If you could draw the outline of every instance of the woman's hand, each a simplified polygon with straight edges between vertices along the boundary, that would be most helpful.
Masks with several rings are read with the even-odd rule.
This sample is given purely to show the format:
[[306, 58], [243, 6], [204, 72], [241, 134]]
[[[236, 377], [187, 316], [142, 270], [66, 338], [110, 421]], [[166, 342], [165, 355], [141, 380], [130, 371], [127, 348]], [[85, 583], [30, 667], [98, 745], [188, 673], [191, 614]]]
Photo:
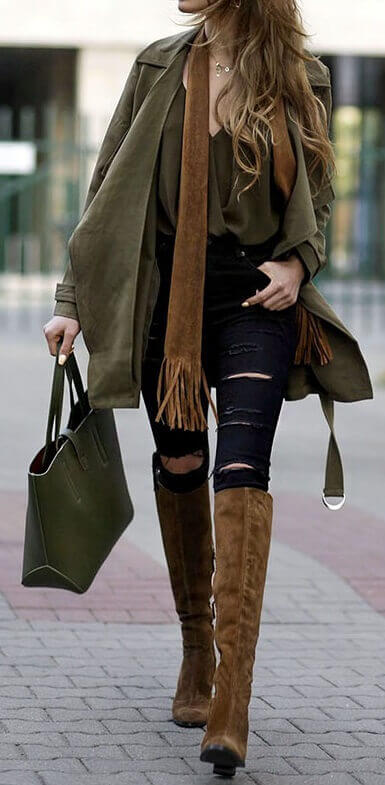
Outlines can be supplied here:
[[54, 316], [42, 327], [48, 344], [49, 350], [51, 355], [56, 356], [57, 344], [60, 337], [64, 336], [58, 361], [62, 366], [73, 349], [73, 342], [76, 336], [81, 330], [79, 322], [75, 319], [68, 317], [58, 316]]
[[243, 308], [252, 305], [259, 304], [270, 310], [283, 310], [296, 302], [298, 295], [301, 283], [305, 275], [305, 269], [301, 260], [294, 254], [284, 261], [267, 261], [258, 266], [258, 270], [265, 272], [272, 280], [262, 291], [257, 290], [255, 295], [249, 298], [242, 303]]

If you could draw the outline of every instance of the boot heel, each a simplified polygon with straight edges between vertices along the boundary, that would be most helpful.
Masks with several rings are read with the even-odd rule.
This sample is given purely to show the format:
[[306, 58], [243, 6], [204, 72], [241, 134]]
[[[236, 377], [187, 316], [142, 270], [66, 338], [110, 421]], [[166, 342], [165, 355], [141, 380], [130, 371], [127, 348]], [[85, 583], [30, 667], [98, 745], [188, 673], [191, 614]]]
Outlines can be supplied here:
[[225, 746], [213, 744], [206, 747], [201, 753], [200, 760], [206, 762], [210, 762], [214, 764], [213, 773], [228, 777], [234, 776], [236, 772], [236, 767], [245, 767], [245, 761], [241, 760], [234, 752]]

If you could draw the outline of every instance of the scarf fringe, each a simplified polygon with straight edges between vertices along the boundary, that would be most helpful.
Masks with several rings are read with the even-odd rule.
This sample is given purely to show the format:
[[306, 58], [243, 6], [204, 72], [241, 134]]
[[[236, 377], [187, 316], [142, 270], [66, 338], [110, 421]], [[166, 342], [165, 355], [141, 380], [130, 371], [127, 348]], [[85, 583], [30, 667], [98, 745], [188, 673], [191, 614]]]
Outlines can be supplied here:
[[294, 364], [309, 364], [311, 361], [312, 350], [316, 354], [321, 365], [324, 365], [333, 359], [333, 353], [326, 334], [320, 319], [305, 308], [301, 303], [297, 301], [296, 316], [298, 341], [295, 355]]
[[[167, 424], [171, 429], [180, 428], [187, 430], [206, 430], [208, 426], [202, 405], [201, 392], [202, 383], [205, 394], [214, 414], [217, 424], [219, 420], [215, 405], [211, 397], [205, 373], [200, 360], [195, 362], [181, 357], [173, 359], [164, 356], [158, 377], [157, 394], [158, 410], [155, 420]], [[165, 419], [161, 419], [164, 412]], [[162, 394], [164, 395], [162, 403]]]

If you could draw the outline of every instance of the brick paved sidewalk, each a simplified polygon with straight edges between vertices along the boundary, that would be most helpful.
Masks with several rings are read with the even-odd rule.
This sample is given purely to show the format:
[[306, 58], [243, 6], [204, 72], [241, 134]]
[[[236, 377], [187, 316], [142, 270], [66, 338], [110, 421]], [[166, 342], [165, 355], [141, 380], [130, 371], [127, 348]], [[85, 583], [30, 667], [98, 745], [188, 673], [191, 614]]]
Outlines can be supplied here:
[[[180, 659], [179, 629], [175, 624], [138, 624], [20, 619], [3, 597], [0, 603], [0, 785], [124, 785], [209, 785], [220, 780], [211, 774], [211, 766], [199, 762], [199, 746], [203, 731], [177, 728], [170, 719], [170, 707]], [[273, 540], [261, 629], [255, 667], [247, 769], [238, 773], [234, 782], [267, 785], [379, 785], [385, 782], [385, 676], [384, 672], [385, 620], [342, 579], [310, 557]]]

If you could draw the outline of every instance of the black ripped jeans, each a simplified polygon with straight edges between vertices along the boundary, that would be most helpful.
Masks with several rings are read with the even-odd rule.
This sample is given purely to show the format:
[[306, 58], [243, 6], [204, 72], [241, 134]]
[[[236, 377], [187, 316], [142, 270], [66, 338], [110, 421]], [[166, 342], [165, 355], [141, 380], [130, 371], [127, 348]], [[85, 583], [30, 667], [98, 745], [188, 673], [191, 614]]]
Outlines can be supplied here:
[[[202, 362], [210, 388], [215, 386], [218, 418], [216, 454], [213, 472], [214, 491], [237, 486], [253, 486], [268, 491], [271, 452], [289, 371], [294, 359], [296, 344], [295, 303], [284, 310], [270, 310], [258, 304], [244, 309], [240, 303], [268, 284], [269, 279], [257, 266], [270, 257], [268, 246], [241, 246], [232, 234], [219, 238], [208, 236], [202, 343]], [[172, 265], [174, 238], [158, 232], [156, 256], [161, 278], [157, 302], [154, 311], [142, 371], [142, 393], [156, 447], [152, 466], [162, 484], [175, 492], [185, 492], [199, 486], [208, 475], [209, 452], [207, 431], [191, 431], [170, 428], [162, 422], [154, 422], [157, 411], [156, 391], [158, 375], [163, 356]], [[195, 453], [204, 455], [203, 465], [185, 474], [171, 473], [163, 466], [159, 456], [180, 457]], [[208, 404], [202, 388], [202, 400], [207, 414]], [[245, 464], [232, 469], [229, 464]]]

